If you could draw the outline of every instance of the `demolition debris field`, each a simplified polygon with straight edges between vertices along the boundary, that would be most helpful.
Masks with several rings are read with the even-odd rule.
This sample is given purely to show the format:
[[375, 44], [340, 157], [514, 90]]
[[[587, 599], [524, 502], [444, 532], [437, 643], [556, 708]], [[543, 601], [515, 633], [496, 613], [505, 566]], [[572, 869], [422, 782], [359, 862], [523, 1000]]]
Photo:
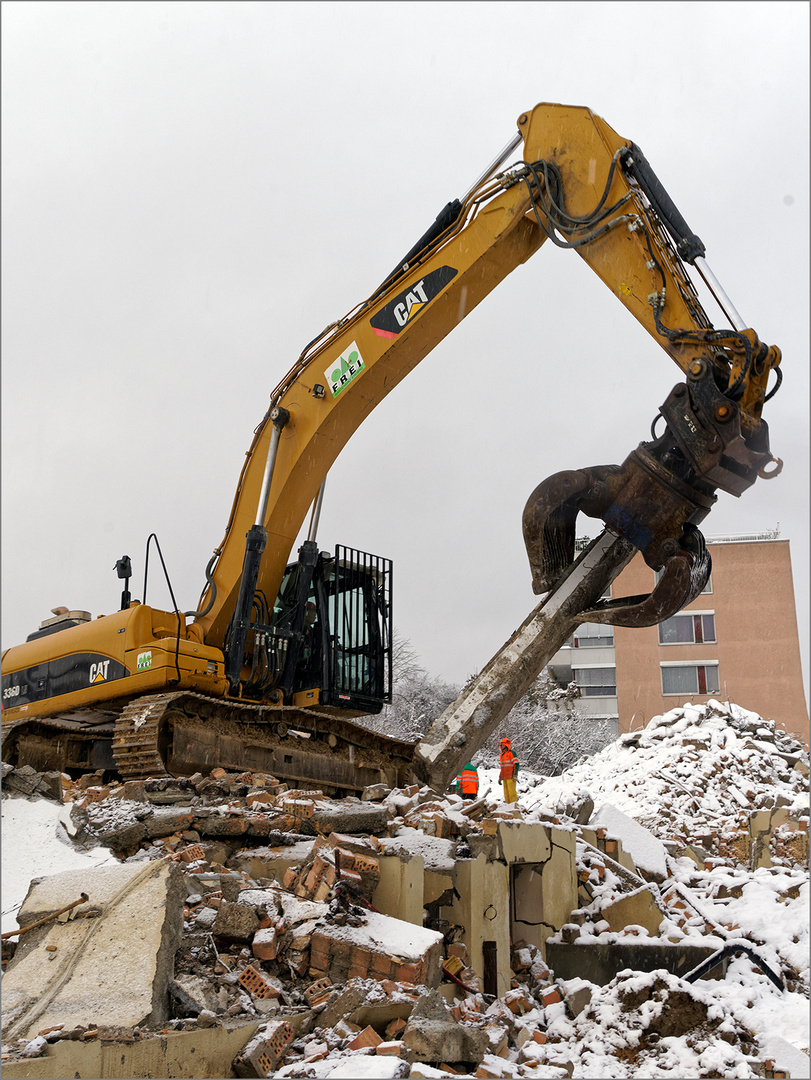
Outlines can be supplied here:
[[448, 1077], [809, 1077], [808, 750], [763, 718], [730, 704], [677, 708], [557, 777], [519, 776], [517, 805], [504, 805], [496, 770], [480, 769], [480, 795], [472, 802], [425, 788], [368, 788], [361, 799], [327, 799], [318, 791], [290, 790], [269, 775], [223, 773], [109, 785], [3, 766], [3, 932], [3, 964], [3, 1071], [8, 1077], [107, 1076]]

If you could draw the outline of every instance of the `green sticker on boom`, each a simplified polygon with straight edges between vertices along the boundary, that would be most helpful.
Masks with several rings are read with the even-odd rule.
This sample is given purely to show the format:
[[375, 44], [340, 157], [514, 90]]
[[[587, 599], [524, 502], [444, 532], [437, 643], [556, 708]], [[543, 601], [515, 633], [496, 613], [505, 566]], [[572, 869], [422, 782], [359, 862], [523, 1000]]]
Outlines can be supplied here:
[[356, 343], [352, 342], [344, 352], [325, 370], [324, 374], [334, 399], [359, 375], [365, 370], [365, 365]]

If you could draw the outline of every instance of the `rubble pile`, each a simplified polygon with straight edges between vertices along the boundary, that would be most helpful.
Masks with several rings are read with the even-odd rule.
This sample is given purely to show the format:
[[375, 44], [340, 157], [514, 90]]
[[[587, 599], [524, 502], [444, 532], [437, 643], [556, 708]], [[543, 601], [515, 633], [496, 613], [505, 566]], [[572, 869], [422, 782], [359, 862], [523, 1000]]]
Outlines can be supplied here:
[[[775, 727], [774, 723], [733, 705], [712, 702], [705, 706], [685, 706], [653, 719], [644, 729], [621, 736], [615, 743], [562, 775], [539, 782], [522, 802], [527, 810], [551, 805], [564, 814], [572, 812], [574, 791], [596, 803], [609, 803], [650, 830], [675, 853], [686, 853], [702, 862], [718, 857], [723, 862], [749, 863], [753, 855], [750, 828], [753, 812], [761, 811], [762, 832], [774, 832], [767, 825], [781, 826], [772, 853], [772, 862], [785, 856], [792, 861], [801, 861], [807, 850], [809, 751], [800, 743]], [[795, 834], [806, 831], [805, 840]]]
[[[3, 1066], [10, 1076], [57, 1075], [32, 1069], [74, 1046], [119, 1049], [176, 1046], [189, 1060], [157, 1075], [475, 1077], [807, 1076], [808, 936], [808, 754], [769, 723], [732, 705], [675, 709], [558, 778], [519, 776], [519, 803], [504, 805], [494, 770], [480, 770], [482, 797], [470, 802], [423, 787], [369, 787], [360, 798], [328, 799], [319, 791], [291, 790], [269, 775], [224, 773], [105, 784], [100, 776], [72, 780], [4, 766], [4, 796], [62, 800], [61, 820], [77, 850], [103, 845], [116, 855], [116, 866], [86, 873], [78, 901], [75, 871], [34, 883], [19, 913], [19, 944], [4, 940]], [[104, 953], [104, 925], [138, 910], [136, 888], [156, 888], [162, 884], [163, 931], [154, 941], [154, 970], [142, 978], [127, 945], [150, 953], [136, 913], [129, 944], [120, 932]], [[87, 1016], [77, 1014], [72, 949], [92, 941], [109, 990]], [[61, 965], [60, 992], [43, 1011], [26, 992], [31, 970], [42, 980]], [[128, 1000], [150, 1002], [124, 1014], [114, 985], [117, 977], [133, 982]], [[483, 942], [495, 947], [507, 940], [507, 955], [481, 967]], [[100, 902], [94, 878], [105, 869], [109, 885]], [[500, 922], [502, 878], [511, 914]]]

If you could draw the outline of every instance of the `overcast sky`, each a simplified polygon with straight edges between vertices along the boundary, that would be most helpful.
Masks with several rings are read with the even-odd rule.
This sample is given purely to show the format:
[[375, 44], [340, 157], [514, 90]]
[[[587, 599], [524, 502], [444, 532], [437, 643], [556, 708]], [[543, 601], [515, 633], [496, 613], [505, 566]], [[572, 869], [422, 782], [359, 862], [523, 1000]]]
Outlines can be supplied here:
[[[513, 135], [517, 117], [541, 100], [588, 106], [641, 147], [707, 251], [708, 262], [747, 323], [783, 350], [784, 387], [764, 410], [784, 473], [736, 498], [723, 493], [703, 528], [708, 536], [774, 529], [791, 541], [804, 667], [808, 673], [808, 317], [809, 5], [805, 3], [437, 3], [6, 2], [2, 4], [3, 298], [3, 647], [21, 642], [58, 604], [104, 614], [117, 608], [122, 588], [112, 567], [123, 553], [133, 556], [132, 595], [142, 599], [145, 539], [157, 532], [181, 609], [195, 607], [211, 552], [221, 539], [245, 452], [273, 388], [309, 340], [371, 292], [450, 200], [462, 195]], [[352, 439], [329, 477], [318, 539], [324, 549], [340, 542], [395, 559], [395, 624], [433, 674], [455, 682], [480, 669], [535, 605], [520, 529], [524, 502], [540, 480], [561, 469], [621, 462], [642, 439], [680, 372], [575, 254], [546, 246], [477, 308], [374, 413]], [[151, 561], [148, 601], [158, 607], [170, 602]]]

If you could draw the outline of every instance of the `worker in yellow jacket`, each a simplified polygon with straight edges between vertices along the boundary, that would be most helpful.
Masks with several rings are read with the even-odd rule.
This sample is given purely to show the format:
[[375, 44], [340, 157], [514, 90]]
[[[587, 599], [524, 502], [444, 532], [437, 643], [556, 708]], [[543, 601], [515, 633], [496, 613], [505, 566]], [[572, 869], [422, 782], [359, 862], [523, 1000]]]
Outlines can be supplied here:
[[505, 803], [513, 803], [517, 801], [516, 781], [518, 769], [518, 760], [512, 750], [509, 738], [503, 738], [501, 742], [500, 765], [500, 779], [503, 786]]

